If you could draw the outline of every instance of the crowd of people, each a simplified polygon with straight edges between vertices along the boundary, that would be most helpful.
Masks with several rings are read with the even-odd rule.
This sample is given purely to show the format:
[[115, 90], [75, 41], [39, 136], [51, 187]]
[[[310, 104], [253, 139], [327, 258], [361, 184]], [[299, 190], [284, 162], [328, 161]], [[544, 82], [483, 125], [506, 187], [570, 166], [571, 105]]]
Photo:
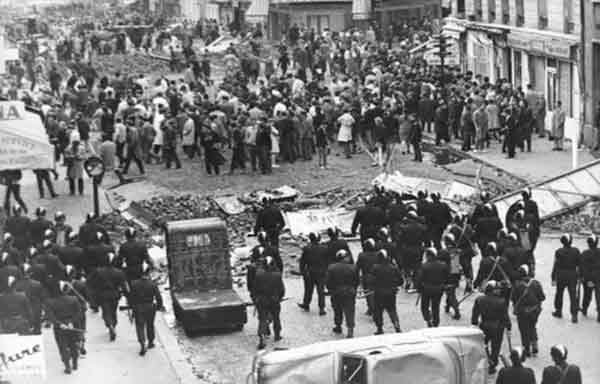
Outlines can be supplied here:
[[[335, 334], [341, 334], [344, 319], [348, 338], [354, 337], [356, 300], [364, 296], [368, 308], [367, 315], [373, 318], [377, 335], [383, 334], [383, 314], [387, 311], [396, 332], [402, 332], [396, 305], [396, 294], [403, 286], [407, 292], [417, 292], [424, 321], [428, 327], [438, 327], [440, 323], [440, 307], [445, 294], [445, 313], [452, 312], [454, 320], [461, 320], [460, 304], [477, 290], [484, 293], [474, 301], [470, 323], [484, 331], [490, 374], [496, 373], [505, 332], [511, 337], [512, 322], [509, 314], [510, 302], [518, 325], [522, 348], [519, 352], [521, 358], [537, 356], [539, 351], [537, 324], [546, 296], [541, 283], [535, 279], [535, 251], [540, 232], [538, 207], [528, 190], [523, 191], [520, 199], [509, 208], [503, 225], [496, 208], [486, 193], [482, 194], [481, 201], [469, 215], [454, 215], [438, 194], [421, 192], [416, 196], [404, 196], [377, 188], [357, 212], [349, 236], [360, 235], [362, 251], [353, 257], [348, 243], [338, 229], [330, 228], [327, 233], [328, 241], [324, 242], [318, 233], [310, 233], [299, 261], [299, 268], [304, 280], [304, 296], [298, 307], [309, 312], [313, 294], [317, 290], [319, 315], [326, 315], [326, 294], [331, 298]], [[283, 265], [279, 252], [278, 238], [284, 222], [281, 212], [272, 202], [266, 201], [255, 226], [259, 243], [251, 252], [251, 263], [248, 268], [247, 286], [259, 316], [259, 350], [266, 346], [265, 341], [270, 333], [269, 324], [273, 323], [274, 341], [281, 341], [280, 303], [285, 295], [282, 273]], [[582, 253], [572, 245], [572, 237], [566, 233], [560, 239], [561, 247], [556, 250], [551, 279], [556, 288], [553, 317], [562, 318], [564, 289], [569, 291], [571, 319], [576, 324], [580, 310], [586, 317], [594, 293], [599, 310], [600, 252], [596, 235], [587, 239], [588, 249]], [[465, 294], [459, 302], [456, 292], [464, 277]], [[584, 284], [584, 293], [582, 303], [575, 293], [577, 284]], [[481, 256], [477, 276], [473, 275], [473, 257]], [[553, 369], [544, 372], [543, 383], [555, 383], [549, 375]], [[505, 372], [498, 376], [498, 383], [509, 383]], [[566, 359], [566, 351], [560, 355]]]
[[153, 265], [144, 242], [137, 239], [136, 229], [128, 228], [124, 233], [126, 240], [116, 250], [107, 232], [94, 215], [90, 214], [78, 230], [66, 223], [66, 215], [57, 211], [53, 222], [46, 218], [46, 209], [39, 207], [35, 212], [35, 218], [29, 219], [17, 205], [12, 215], [5, 223], [1, 249], [0, 268], [0, 334], [41, 334], [43, 326], [52, 327], [59, 352], [67, 374], [78, 369], [80, 356], [87, 354], [85, 342], [87, 310], [97, 313], [101, 310], [110, 341], [116, 340], [117, 312], [121, 296], [126, 296], [131, 318], [135, 323], [140, 349], [139, 354], [144, 355], [149, 348], [153, 348], [155, 339], [154, 324], [155, 311], [163, 309], [162, 297], [155, 282], [149, 277]]

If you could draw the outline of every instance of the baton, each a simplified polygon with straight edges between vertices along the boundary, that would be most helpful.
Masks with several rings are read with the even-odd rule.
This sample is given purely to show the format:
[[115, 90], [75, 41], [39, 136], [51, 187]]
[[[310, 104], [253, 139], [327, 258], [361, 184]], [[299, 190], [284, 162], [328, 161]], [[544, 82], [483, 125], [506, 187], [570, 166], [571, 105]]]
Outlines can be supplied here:
[[472, 291], [464, 295], [458, 302], [459, 306], [462, 303], [471, 296], [475, 293], [475, 290]]
[[421, 299], [421, 293], [419, 293], [416, 300], [415, 305], [417, 307], [418, 307]]
[[512, 350], [512, 344], [511, 335], [511, 331], [507, 329], [506, 332], [507, 341], [509, 349], [509, 354]]

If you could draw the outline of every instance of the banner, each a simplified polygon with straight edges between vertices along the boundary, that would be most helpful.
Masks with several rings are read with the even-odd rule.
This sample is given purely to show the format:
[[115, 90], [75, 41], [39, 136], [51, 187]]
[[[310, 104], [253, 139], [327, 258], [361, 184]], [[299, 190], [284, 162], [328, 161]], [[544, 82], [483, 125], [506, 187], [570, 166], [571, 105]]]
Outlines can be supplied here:
[[326, 232], [328, 228], [338, 228], [345, 233], [350, 232], [352, 222], [356, 212], [340, 208], [341, 209], [316, 209], [302, 210], [294, 212], [285, 212], [287, 224], [293, 236], [307, 236], [310, 232], [319, 233]]
[[0, 381], [6, 381], [18, 383], [29, 382], [43, 382], [46, 378], [46, 372], [44, 348], [43, 339], [42, 335], [23, 336], [15, 334], [4, 334], [0, 336]]

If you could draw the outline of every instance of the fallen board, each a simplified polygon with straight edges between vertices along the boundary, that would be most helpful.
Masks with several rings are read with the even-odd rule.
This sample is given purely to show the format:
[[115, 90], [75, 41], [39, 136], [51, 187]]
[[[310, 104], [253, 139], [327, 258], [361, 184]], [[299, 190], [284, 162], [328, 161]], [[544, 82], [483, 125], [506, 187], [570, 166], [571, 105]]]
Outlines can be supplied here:
[[[530, 186], [532, 193], [532, 198], [537, 202], [541, 219], [546, 220], [574, 209], [582, 206], [593, 200], [595, 195], [600, 199], [600, 159], [589, 163], [581, 167], [537, 184]], [[521, 199], [521, 189], [492, 200], [498, 210], [501, 220], [505, 220], [506, 213], [511, 205]]]

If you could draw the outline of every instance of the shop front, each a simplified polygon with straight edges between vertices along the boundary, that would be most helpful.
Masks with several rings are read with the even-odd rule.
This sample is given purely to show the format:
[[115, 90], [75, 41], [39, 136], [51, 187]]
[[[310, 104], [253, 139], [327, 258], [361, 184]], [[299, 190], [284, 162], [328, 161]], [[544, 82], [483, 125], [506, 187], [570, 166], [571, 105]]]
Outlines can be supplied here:
[[321, 33], [327, 29], [334, 31], [344, 31], [352, 26], [352, 1], [335, 1], [333, 2], [315, 2], [271, 3], [269, 9], [269, 34], [271, 39], [280, 40], [289, 28], [295, 24], [300, 27], [314, 28], [316, 33]]
[[576, 54], [574, 47], [576, 41], [559, 38], [513, 32], [507, 36], [507, 44], [511, 52], [512, 64], [512, 74], [511, 78], [513, 85], [520, 86], [525, 90], [527, 85], [531, 84], [534, 90], [544, 95], [548, 109], [553, 109], [558, 101], [562, 102], [563, 108], [570, 117], [580, 118], [578, 68]]
[[475, 30], [468, 30], [466, 36], [467, 45], [466, 50], [466, 58], [467, 70], [473, 72], [474, 75], [479, 75], [485, 78], [493, 79], [495, 71], [495, 53], [493, 40], [489, 38], [487, 33]]

